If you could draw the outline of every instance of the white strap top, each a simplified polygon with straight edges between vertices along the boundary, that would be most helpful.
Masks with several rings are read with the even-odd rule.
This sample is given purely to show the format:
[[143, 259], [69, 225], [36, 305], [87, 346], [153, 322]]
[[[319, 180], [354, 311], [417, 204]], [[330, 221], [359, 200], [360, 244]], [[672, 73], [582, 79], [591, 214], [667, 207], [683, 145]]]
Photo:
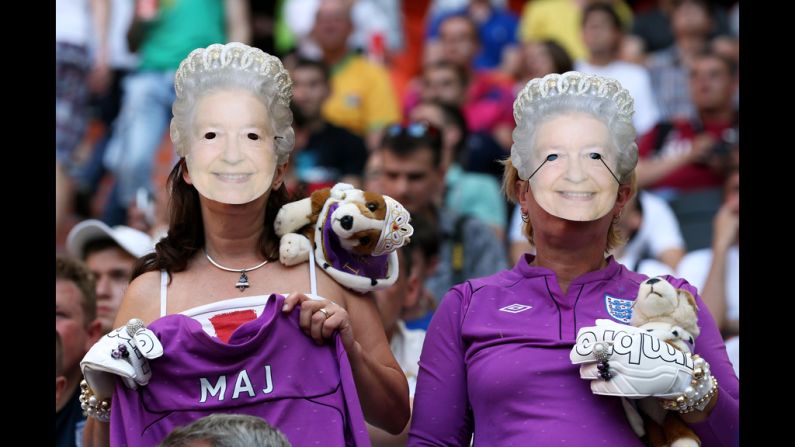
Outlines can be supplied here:
[[[218, 301], [204, 305], [191, 308], [179, 313], [193, 318], [202, 323], [203, 330], [212, 336], [216, 336], [215, 329], [210, 320], [214, 317], [220, 314], [225, 314], [236, 311], [253, 310], [259, 318], [265, 306], [270, 295], [257, 295], [251, 296], [234, 298]], [[165, 270], [161, 270], [160, 305], [160, 317], [167, 315], [167, 296], [168, 274]], [[317, 295], [317, 287], [315, 261], [313, 256], [310, 256], [309, 266], [310, 274], [310, 294], [306, 294], [310, 299], [319, 300], [325, 299]], [[281, 293], [286, 296], [289, 293]]]

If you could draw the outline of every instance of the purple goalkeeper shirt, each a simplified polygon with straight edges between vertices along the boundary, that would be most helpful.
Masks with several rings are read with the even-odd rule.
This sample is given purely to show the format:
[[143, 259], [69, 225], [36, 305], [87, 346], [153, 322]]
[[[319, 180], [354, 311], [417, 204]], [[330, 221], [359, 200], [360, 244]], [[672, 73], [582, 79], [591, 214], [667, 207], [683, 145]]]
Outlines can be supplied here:
[[214, 413], [237, 413], [258, 416], [280, 430], [294, 446], [369, 446], [370, 442], [347, 356], [339, 336], [335, 335], [333, 342], [318, 346], [300, 330], [298, 321], [300, 310], [297, 306], [288, 316], [280, 312], [285, 297], [271, 294], [261, 316], [236, 328], [227, 344], [205, 333], [198, 321], [180, 314], [168, 315], [153, 322], [148, 327], [160, 338], [164, 351], [163, 356], [150, 361], [152, 379], [147, 386], [131, 391], [118, 380], [112, 403], [111, 420], [111, 446], [155, 446], [173, 429]]
[[[414, 401], [408, 446], [467, 446], [474, 431], [474, 446], [644, 446], [630, 427], [619, 398], [592, 394], [588, 381], [579, 378], [579, 366], [570, 363], [569, 354], [580, 328], [594, 325], [596, 319], [605, 318], [628, 324], [632, 303], [645, 276], [630, 271], [610, 257], [606, 268], [585, 274], [572, 281], [566, 294], [560, 291], [554, 272], [546, 268], [530, 266], [532, 255], [525, 255], [514, 268], [488, 277], [468, 281], [452, 288], [441, 302], [431, 322], [425, 338]], [[695, 343], [696, 350], [711, 366], [720, 388], [717, 404], [707, 421], [691, 425], [705, 446], [727, 446], [737, 444], [739, 427], [739, 383], [734, 373], [719, 332], [705, 305], [692, 286], [682, 279], [666, 277], [677, 288], [684, 288], [696, 296], [701, 333]]]

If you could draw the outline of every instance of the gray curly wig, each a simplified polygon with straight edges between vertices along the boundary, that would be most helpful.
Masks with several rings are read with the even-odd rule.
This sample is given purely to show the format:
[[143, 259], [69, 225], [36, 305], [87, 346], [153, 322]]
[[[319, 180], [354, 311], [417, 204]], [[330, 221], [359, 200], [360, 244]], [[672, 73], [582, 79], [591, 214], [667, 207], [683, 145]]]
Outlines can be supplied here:
[[190, 144], [193, 117], [198, 100], [209, 93], [220, 90], [233, 88], [249, 91], [261, 100], [269, 112], [271, 130], [275, 138], [275, 147], [278, 165], [286, 163], [294, 146], [295, 138], [292, 123], [293, 117], [289, 106], [292, 95], [292, 81], [279, 59], [260, 50], [241, 43], [234, 42], [225, 45], [215, 44], [192, 51], [181, 63], [175, 75], [176, 99], [172, 107], [173, 118], [170, 127], [170, 135], [179, 156], [186, 157]]
[[520, 178], [526, 180], [538, 164], [534, 158], [536, 133], [542, 124], [555, 117], [571, 113], [584, 113], [594, 117], [605, 124], [610, 135], [612, 148], [616, 151], [616, 174], [622, 184], [627, 182], [637, 163], [638, 149], [635, 142], [636, 132], [632, 123], [633, 107], [633, 100], [629, 92], [613, 79], [571, 71], [563, 74], [551, 74], [529, 81], [515, 99], [513, 112], [516, 126], [513, 132], [513, 143], [510, 157], [512, 164], [518, 171]]

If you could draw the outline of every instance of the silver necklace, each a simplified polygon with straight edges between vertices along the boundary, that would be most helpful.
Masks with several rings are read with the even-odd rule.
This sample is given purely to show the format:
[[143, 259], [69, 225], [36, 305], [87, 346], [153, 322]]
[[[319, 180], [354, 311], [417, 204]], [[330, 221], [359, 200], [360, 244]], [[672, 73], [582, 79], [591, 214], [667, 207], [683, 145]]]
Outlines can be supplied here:
[[247, 272], [255, 270], [263, 266], [268, 263], [267, 259], [261, 263], [255, 266], [249, 268], [239, 269], [234, 269], [222, 266], [212, 259], [209, 255], [205, 248], [203, 250], [205, 255], [208, 261], [213, 265], [218, 268], [222, 270], [231, 272], [240, 273], [240, 276], [235, 286], [237, 288], [242, 292], [243, 291], [250, 286], [248, 278], [246, 274]]

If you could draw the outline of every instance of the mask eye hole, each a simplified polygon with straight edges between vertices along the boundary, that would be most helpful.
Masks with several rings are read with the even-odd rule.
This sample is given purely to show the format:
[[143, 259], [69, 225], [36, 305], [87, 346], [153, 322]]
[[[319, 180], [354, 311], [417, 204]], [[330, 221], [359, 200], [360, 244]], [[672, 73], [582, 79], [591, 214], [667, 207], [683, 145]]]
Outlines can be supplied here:
[[602, 159], [602, 158], [601, 154], [593, 152], [589, 154], [589, 157], [594, 160], [598, 160]]
[[367, 202], [366, 205], [367, 209], [368, 209], [372, 212], [376, 211], [378, 209], [378, 205], [376, 203], [372, 202]]
[[248, 133], [247, 136], [250, 140], [254, 141], [259, 140], [259, 135], [256, 135], [258, 134], [251, 132], [253, 133]]
[[206, 134], [205, 132], [204, 138], [210, 140], [214, 139], [216, 137], [216, 133], [214, 132], [207, 132]]
[[551, 154], [546, 157], [546, 161], [553, 161], [557, 159], [558, 157], [558, 155], [556, 154]]

